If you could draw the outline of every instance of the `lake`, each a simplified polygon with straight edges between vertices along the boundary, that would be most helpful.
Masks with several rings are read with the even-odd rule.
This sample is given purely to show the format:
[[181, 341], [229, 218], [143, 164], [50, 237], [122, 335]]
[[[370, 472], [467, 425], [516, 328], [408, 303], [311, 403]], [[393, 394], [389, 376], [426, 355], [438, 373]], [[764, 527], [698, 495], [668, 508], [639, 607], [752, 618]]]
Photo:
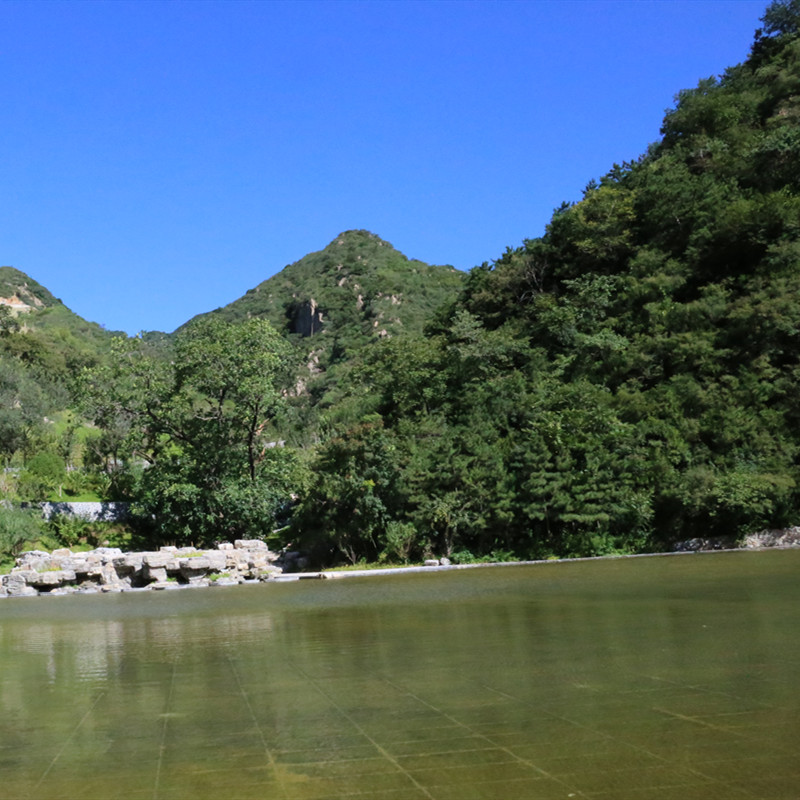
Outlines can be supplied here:
[[472, 800], [583, 798], [709, 800], [800, 797], [800, 551], [722, 553], [495, 567], [434, 573], [97, 596], [20, 598], [0, 600], [0, 796], [3, 800], [245, 798], [296, 800]]

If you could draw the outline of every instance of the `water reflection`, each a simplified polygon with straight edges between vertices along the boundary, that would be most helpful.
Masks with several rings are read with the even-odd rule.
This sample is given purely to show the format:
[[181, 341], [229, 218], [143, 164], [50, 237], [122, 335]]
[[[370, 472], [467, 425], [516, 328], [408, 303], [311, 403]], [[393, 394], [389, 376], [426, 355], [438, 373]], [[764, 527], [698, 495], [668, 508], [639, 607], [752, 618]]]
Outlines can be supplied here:
[[308, 798], [352, 796], [390, 798], [706, 797], [780, 797], [797, 785], [798, 702], [793, 688], [800, 652], [797, 631], [800, 553], [786, 552], [503, 568], [387, 579], [378, 578], [128, 596], [23, 599], [0, 604], [0, 713], [7, 722], [0, 734], [0, 769], [7, 798], [209, 797], [214, 796]]

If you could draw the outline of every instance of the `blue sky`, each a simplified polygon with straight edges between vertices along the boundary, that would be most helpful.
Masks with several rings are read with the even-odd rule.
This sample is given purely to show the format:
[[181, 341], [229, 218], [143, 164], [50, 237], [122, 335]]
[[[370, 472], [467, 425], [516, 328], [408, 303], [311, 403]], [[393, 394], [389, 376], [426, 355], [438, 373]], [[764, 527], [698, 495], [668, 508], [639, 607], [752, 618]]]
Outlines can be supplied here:
[[748, 0], [436, 2], [237, 2], [123, 2], [19, 2], [0, 2], [0, 97], [4, 113], [0, 133], [0, 264], [16, 266], [43, 284], [77, 313], [117, 330], [172, 330], [192, 316], [228, 303], [291, 262], [325, 246], [341, 231], [360, 227], [377, 233], [411, 258], [468, 269], [542, 233], [554, 207], [579, 198], [586, 183], [620, 162], [638, 157], [659, 134], [660, 123], [676, 92], [745, 59], [766, 3]]

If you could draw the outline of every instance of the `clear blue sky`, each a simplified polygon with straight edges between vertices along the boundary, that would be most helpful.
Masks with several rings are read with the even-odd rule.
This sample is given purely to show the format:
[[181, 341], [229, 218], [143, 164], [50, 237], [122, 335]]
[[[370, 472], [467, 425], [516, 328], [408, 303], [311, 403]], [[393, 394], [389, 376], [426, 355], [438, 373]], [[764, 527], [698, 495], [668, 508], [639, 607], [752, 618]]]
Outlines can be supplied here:
[[378, 234], [410, 257], [468, 269], [542, 232], [555, 206], [579, 198], [586, 183], [618, 162], [638, 157], [659, 134], [660, 123], [676, 92], [745, 59], [766, 3], [747, 0], [436, 2], [236, 2], [121, 2], [15, 2], [0, 2], [0, 181], [0, 263], [26, 271], [83, 317], [132, 333], [147, 329], [172, 330], [197, 313], [224, 305], [307, 252], [321, 249], [344, 229], [365, 228]]

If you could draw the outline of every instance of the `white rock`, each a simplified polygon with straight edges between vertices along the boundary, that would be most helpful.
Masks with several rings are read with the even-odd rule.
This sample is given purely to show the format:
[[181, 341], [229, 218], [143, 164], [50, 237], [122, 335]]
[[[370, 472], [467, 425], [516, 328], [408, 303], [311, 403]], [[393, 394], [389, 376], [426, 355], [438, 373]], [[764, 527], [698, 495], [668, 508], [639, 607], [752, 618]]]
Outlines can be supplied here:
[[143, 554], [143, 564], [148, 567], [153, 568], [164, 568], [170, 560], [173, 560], [171, 551], [167, 552], [162, 551], [157, 553], [149, 552]]
[[235, 540], [234, 545], [236, 549], [263, 550], [268, 550], [267, 544], [260, 540]]

